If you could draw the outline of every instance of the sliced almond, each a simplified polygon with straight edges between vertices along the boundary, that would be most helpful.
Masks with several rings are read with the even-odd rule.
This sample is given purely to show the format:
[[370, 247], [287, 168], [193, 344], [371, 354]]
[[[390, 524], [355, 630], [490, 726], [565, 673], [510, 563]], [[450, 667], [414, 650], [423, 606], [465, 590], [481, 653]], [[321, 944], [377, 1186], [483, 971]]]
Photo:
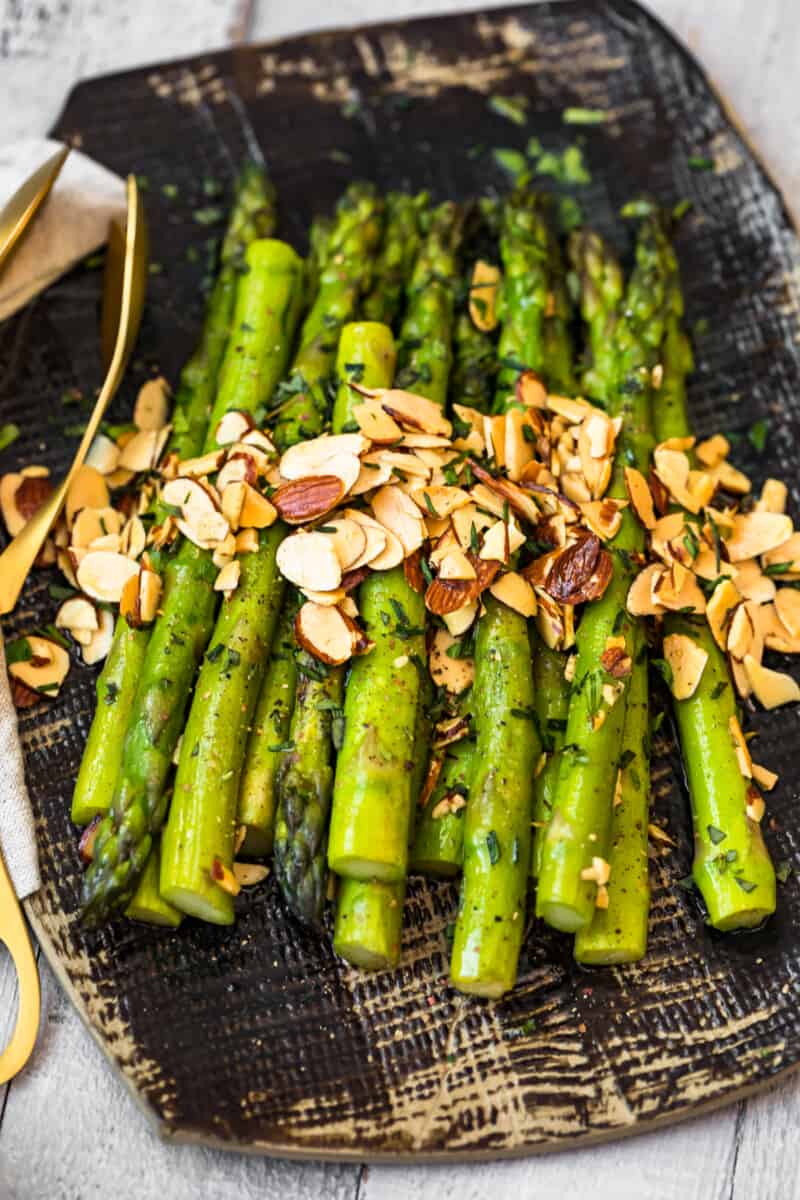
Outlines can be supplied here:
[[619, 529], [622, 521], [622, 512], [627, 505], [627, 502], [606, 497], [601, 500], [591, 500], [580, 503], [580, 510], [584, 521], [592, 531], [603, 540], [609, 540], [615, 536]]
[[563, 606], [554, 601], [543, 588], [534, 588], [537, 599], [537, 610], [535, 618], [537, 630], [548, 648], [567, 650], [574, 644], [574, 608], [570, 606]]
[[119, 467], [138, 473], [150, 471], [155, 468], [165, 443], [164, 429], [143, 429], [132, 437], [122, 450], [119, 461]]
[[364, 456], [361, 460], [360, 472], [356, 481], [349, 490], [349, 494], [355, 497], [388, 484], [393, 478], [393, 471], [391, 465], [383, 461], [380, 456], [380, 452], [374, 452]]
[[114, 634], [114, 619], [111, 613], [105, 609], [101, 609], [99, 615], [99, 626], [86, 643], [82, 645], [81, 654], [84, 662], [90, 666], [105, 660], [111, 648]]
[[652, 495], [646, 479], [639, 471], [631, 467], [625, 467], [624, 471], [626, 488], [634, 511], [641, 524], [648, 530], [654, 530], [657, 524]]
[[697, 444], [695, 453], [698, 460], [703, 466], [712, 468], [727, 458], [730, 451], [730, 443], [722, 434], [715, 434], [710, 438]]
[[477, 329], [486, 332], [493, 330], [497, 325], [496, 300], [501, 277], [500, 268], [479, 258], [474, 264], [469, 292], [469, 312], [471, 320]]
[[715, 588], [706, 606], [706, 615], [711, 631], [718, 646], [723, 650], [727, 649], [729, 627], [732, 614], [741, 602], [742, 597], [736, 586], [729, 580], [722, 580]]
[[555, 395], [547, 395], [547, 407], [549, 411], [563, 417], [570, 424], [580, 424], [586, 416], [593, 412], [602, 414], [602, 410], [598, 409], [581, 399], [576, 399]]
[[755, 632], [753, 624], [745, 604], [741, 604], [734, 611], [730, 624], [727, 643], [727, 650], [735, 659], [742, 660], [747, 656], [751, 655]]
[[336, 507], [345, 494], [345, 487], [338, 475], [331, 474], [298, 478], [281, 486], [272, 496], [272, 503], [283, 520], [290, 524], [301, 524], [322, 517]]
[[180, 509], [185, 519], [190, 520], [192, 514], [212, 513], [218, 510], [215, 493], [193, 478], [176, 478], [165, 483], [161, 493], [161, 499], [165, 505]]
[[138, 614], [141, 623], [148, 624], [155, 620], [162, 594], [162, 580], [158, 573], [143, 566], [140, 571], [138, 583]]
[[234, 874], [218, 857], [215, 857], [212, 862], [210, 870], [210, 875], [213, 882], [231, 896], [235, 896], [239, 894], [241, 886]]
[[694, 574], [699, 578], [711, 582], [723, 577], [735, 578], [737, 568], [723, 559], [718, 560], [715, 550], [703, 547], [692, 562], [691, 566]]
[[339, 665], [351, 658], [355, 650], [354, 633], [355, 623], [345, 616], [338, 608], [319, 605], [307, 600], [300, 608], [295, 621], [295, 636], [299, 644], [315, 657], [328, 664]]
[[287, 480], [296, 480], [314, 476], [337, 474], [329, 468], [330, 459], [342, 457], [346, 459], [357, 458], [369, 449], [369, 442], [360, 432], [351, 434], [325, 435], [306, 441], [300, 442], [286, 450], [280, 461], [280, 469], [282, 477]]
[[121, 547], [121, 539], [119, 534], [107, 534], [94, 538], [86, 549], [101, 550], [106, 550], [115, 552], [119, 552]]
[[269, 873], [269, 869], [266, 865], [254, 863], [234, 862], [232, 870], [236, 882], [242, 887], [254, 887], [268, 877]]
[[77, 515], [73, 524], [71, 536], [71, 545], [81, 548], [85, 548], [92, 544], [95, 540], [108, 534], [117, 534], [121, 531], [123, 520], [121, 514], [111, 507], [106, 507], [102, 509], [83, 508]]
[[[752, 761], [746, 739], [742, 731], [738, 718], [733, 714], [729, 720], [729, 731], [732, 739], [741, 773], [747, 779], [752, 778]], [[745, 671], [749, 676], [749, 671], [745, 665]], [[758, 664], [754, 664], [760, 670]]]
[[143, 523], [139, 517], [133, 514], [121, 529], [120, 544], [120, 552], [132, 559], [138, 559], [145, 549], [147, 534]]
[[238, 560], [234, 560], [224, 565], [219, 572], [214, 583], [214, 590], [225, 593], [230, 593], [236, 590], [239, 584], [241, 572], [241, 566]]
[[[473, 547], [475, 538], [488, 529], [495, 523], [490, 515], [479, 510], [473, 502], [455, 510], [452, 514], [452, 527], [462, 549], [466, 550]], [[500, 504], [500, 511], [498, 515], [502, 515], [502, 504]], [[501, 528], [502, 533], [505, 540], [505, 530]], [[505, 524], [500, 521], [501, 527]]]
[[139, 568], [135, 562], [122, 554], [104, 551], [88, 551], [81, 560], [76, 573], [78, 583], [82, 591], [96, 600], [111, 603], [118, 603], [127, 580], [138, 573]]
[[301, 588], [314, 590], [329, 591], [340, 586], [342, 575], [341, 567], [332, 540], [321, 533], [300, 531], [285, 538], [277, 550], [277, 565], [284, 577]]
[[664, 656], [672, 671], [671, 693], [678, 700], [685, 700], [692, 696], [698, 687], [708, 659], [708, 653], [691, 638], [682, 634], [670, 634], [665, 637], [663, 644]]
[[506, 415], [504, 449], [504, 459], [508, 475], [512, 481], [519, 482], [526, 466], [533, 460], [534, 454], [533, 440], [535, 435], [529, 411], [521, 411], [517, 408], [510, 408]]
[[97, 469], [84, 463], [79, 469], [68, 491], [65, 504], [67, 523], [71, 526], [75, 516], [80, 510], [86, 507], [98, 509], [103, 509], [109, 506], [110, 498], [108, 486], [105, 479]]
[[133, 420], [138, 430], [147, 432], [160, 430], [166, 425], [170, 392], [169, 386], [163, 376], [147, 381], [140, 389], [134, 406]]
[[473, 624], [478, 612], [478, 601], [469, 601], [458, 609], [441, 615], [449, 635], [455, 638], [460, 638]]
[[508, 572], [499, 576], [490, 586], [489, 590], [496, 599], [526, 618], [535, 616], [537, 609], [536, 597], [533, 588], [524, 577], [515, 572]]
[[414, 454], [387, 449], [383, 449], [378, 452], [380, 462], [387, 464], [405, 481], [409, 476], [419, 479], [429, 480], [432, 471], [423, 461]]
[[693, 574], [676, 560], [654, 583], [654, 601], [672, 611], [682, 612], [689, 611], [701, 614], [706, 612], [706, 599]]
[[249, 484], [245, 484], [244, 501], [239, 516], [239, 524], [243, 527], [258, 529], [268, 528], [277, 520], [278, 514], [277, 508], [264, 496]]
[[800, 687], [790, 675], [763, 667], [754, 657], [746, 656], [743, 661], [744, 668], [755, 696], [765, 708], [772, 709], [788, 703], [800, 702]]
[[424, 523], [417, 507], [411, 499], [395, 485], [388, 485], [378, 490], [373, 496], [371, 502], [373, 511], [378, 521], [400, 541], [405, 555], [410, 555], [424, 542], [426, 532]]
[[650, 564], [636, 576], [629, 589], [626, 602], [627, 611], [632, 615], [641, 617], [662, 615], [667, 609], [654, 598], [658, 584], [666, 574], [665, 568], [658, 564]]
[[449, 547], [439, 561], [439, 578], [445, 580], [474, 580], [478, 578], [475, 568], [463, 550], [457, 544]]
[[120, 450], [116, 443], [103, 434], [98, 434], [94, 439], [86, 456], [85, 463], [94, 468], [103, 476], [110, 476], [116, 471], [119, 464]]
[[75, 573], [76, 565], [73, 565], [72, 556], [72, 552], [64, 548], [57, 548], [56, 560], [58, 567], [71, 586], [77, 589], [78, 585]]
[[736, 587], [744, 598], [760, 604], [767, 604], [774, 600], [776, 593], [776, 586], [773, 580], [764, 574], [758, 561], [754, 560], [745, 560], [737, 565], [735, 569], [735, 577]]
[[236, 535], [235, 542], [235, 552], [239, 554], [255, 553], [259, 548], [259, 539], [257, 531], [253, 528], [240, 530]]
[[73, 633], [77, 631], [92, 633], [98, 630], [99, 626], [97, 609], [86, 597], [76, 596], [65, 601], [60, 607], [55, 618], [55, 627], [66, 629]]
[[426, 398], [413, 393], [397, 389], [373, 391], [373, 396], [379, 400], [383, 409], [403, 425], [430, 434], [450, 437], [452, 433], [452, 425], [444, 416], [438, 404]]
[[[491, 491], [496, 493], [503, 501], [507, 501], [510, 508], [526, 520], [534, 524], [538, 523], [541, 516], [541, 511], [530, 493], [511, 481], [501, 478], [496, 479], [487, 471], [473, 460], [469, 460], [469, 464], [475, 477]], [[474, 500], [475, 493], [473, 488], [472, 495]], [[503, 515], [504, 503], [500, 515]]]
[[[484, 537], [479, 554], [483, 560], [494, 560], [507, 565], [511, 552], [509, 526], [504, 521], [497, 521], [489, 528]], [[519, 526], [514, 526], [518, 530]]]
[[207, 512], [199, 512], [192, 510], [186, 520], [178, 519], [176, 523], [180, 532], [197, 546], [204, 549], [213, 549], [226, 537], [230, 530], [229, 524], [223, 515], [215, 511]]
[[724, 539], [729, 559], [733, 563], [766, 555], [785, 544], [792, 534], [792, 519], [784, 514], [776, 514], [762, 511], [736, 515], [733, 519], [732, 533]]
[[362, 433], [374, 443], [392, 443], [401, 438], [403, 430], [389, 414], [385, 412], [379, 401], [371, 399], [366, 399], [360, 404], [353, 407], [353, 417], [357, 423]]
[[745, 495], [750, 493], [752, 486], [748, 477], [729, 462], [722, 461], [707, 470], [707, 474], [714, 479], [718, 486], [725, 491], [738, 495]]
[[263, 456], [270, 456], [276, 452], [276, 448], [271, 440], [264, 431], [252, 427], [241, 439], [239, 444], [251, 451], [256, 450]]
[[759, 500], [755, 504], [755, 511], [764, 511], [779, 514], [784, 514], [786, 510], [788, 491], [786, 484], [777, 479], [769, 478], [764, 483]]
[[253, 427], [252, 417], [247, 413], [236, 410], [231, 410], [224, 414], [217, 426], [215, 433], [215, 441], [218, 446], [228, 446], [241, 441]]
[[[344, 612], [346, 603], [350, 598], [342, 587], [340, 587], [328, 592], [320, 591], [315, 591], [311, 589], [302, 589], [303, 595], [309, 600], [317, 604], [325, 606], [341, 606]], [[358, 612], [348, 614], [354, 616]]]
[[416, 489], [413, 494], [414, 499], [424, 515], [430, 515], [435, 519], [444, 518], [452, 514], [457, 509], [465, 507], [471, 503], [469, 494], [459, 487], [446, 485], [429, 485], [422, 488]]
[[548, 405], [548, 398], [546, 388], [540, 376], [534, 370], [524, 370], [518, 376], [515, 388], [515, 398], [527, 407], [537, 409], [545, 409]]
[[[473, 486], [470, 492], [471, 499], [478, 508], [499, 518], [503, 517], [505, 509], [505, 503], [501, 495], [497, 493], [482, 483]], [[459, 514], [453, 514], [454, 524]]]
[[19, 533], [26, 523], [27, 519], [18, 508], [16, 502], [16, 494], [23, 481], [22, 475], [17, 473], [9, 473], [0, 478], [0, 507], [9, 536], [13, 538]]
[[250, 453], [239, 453], [230, 455], [218, 473], [216, 479], [216, 487], [220, 493], [224, 492], [229, 485], [236, 482], [243, 482], [254, 486], [257, 482], [259, 473], [257, 461]]
[[456, 643], [458, 639], [439, 627], [435, 633], [432, 641], [429, 658], [429, 669], [432, 680], [437, 687], [443, 687], [452, 694], [459, 694], [474, 683], [474, 662], [472, 658], [454, 658], [447, 653]]
[[782, 588], [776, 591], [774, 603], [778, 618], [787, 631], [791, 638], [800, 638], [800, 592], [792, 588]]
[[225, 459], [225, 451], [221, 449], [216, 451], [212, 451], [200, 456], [184, 460], [177, 464], [177, 475], [186, 478], [201, 478], [212, 474], [219, 470]]
[[38, 635], [29, 635], [26, 639], [30, 653], [30, 659], [9, 664], [8, 670], [12, 678], [18, 680], [27, 687], [49, 698], [55, 698], [68, 673], [70, 662], [69, 655], [63, 647], [52, 641]]
[[[800, 531], [792, 535], [774, 549], [764, 554], [764, 565], [772, 569], [772, 577], [778, 579], [791, 578], [796, 575], [800, 574]], [[777, 574], [775, 568], [784, 566], [786, 563], [786, 569]]]
[[483, 433], [487, 456], [494, 460], [494, 465], [498, 468], [505, 467], [505, 428], [506, 420], [505, 415], [485, 415], [483, 419]]
[[752, 775], [754, 782], [767, 791], [772, 791], [778, 781], [779, 777], [776, 773], [761, 765], [754, 763], [752, 765]]
[[244, 504], [247, 485], [241, 480], [236, 482], [229, 483], [224, 488], [221, 495], [221, 508], [222, 514], [228, 522], [232, 530], [238, 530], [241, 512]]
[[[366, 527], [360, 523], [349, 518], [342, 517], [327, 522], [324, 527], [325, 533], [332, 541], [343, 572], [356, 567], [364, 552], [367, 542]], [[385, 547], [385, 536], [382, 542]], [[373, 534], [377, 534], [376, 530], [372, 530]]]

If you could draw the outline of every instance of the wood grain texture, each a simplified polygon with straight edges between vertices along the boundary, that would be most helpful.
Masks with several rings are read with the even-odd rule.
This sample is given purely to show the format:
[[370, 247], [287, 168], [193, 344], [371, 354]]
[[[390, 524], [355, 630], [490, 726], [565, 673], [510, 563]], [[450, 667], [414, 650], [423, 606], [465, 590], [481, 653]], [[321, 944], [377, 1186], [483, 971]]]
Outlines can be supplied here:
[[[559, 1155], [558, 1159], [475, 1168], [375, 1168], [349, 1180], [349, 1194], [367, 1200], [405, 1196], [587, 1196], [709, 1197], [796, 1196], [796, 1135], [800, 1089], [790, 1081], [767, 1095], [684, 1127], [613, 1146]], [[22, 1077], [12, 1088], [0, 1141], [0, 1195], [29, 1200], [47, 1196], [89, 1196], [85, 1175], [111, 1180], [112, 1160], [126, 1164], [115, 1194], [126, 1196], [124, 1180], [134, 1173], [141, 1197], [178, 1195], [184, 1177], [210, 1180], [206, 1194], [223, 1197], [257, 1194], [243, 1189], [235, 1158], [196, 1149], [165, 1147], [155, 1142], [83, 1032], [73, 1011], [62, 1014], [74, 1037], [44, 1038], [35, 1063], [49, 1062], [46, 1092], [59, 1101], [49, 1111], [48, 1138], [41, 1138], [41, 1098]], [[50, 125], [69, 84], [78, 76], [218, 45], [239, 13], [238, 5], [210, 0], [187, 0], [167, 6], [156, 0], [142, 0], [120, 38], [119, 5], [107, 3], [7, 4], [0, 11], [0, 73], [14, 100], [0, 109], [0, 141], [20, 132], [41, 132]], [[650, 6], [690, 42], [732, 102], [746, 127], [790, 196], [800, 181], [798, 99], [786, 81], [792, 79], [800, 48], [800, 14], [783, 0], [707, 0], [701, 8], [690, 0], [659, 0]], [[465, 7], [450, 3], [339, 3], [322, 9], [317, 0], [297, 0], [290, 7], [263, 0], [255, 4], [252, 31], [262, 38], [329, 23], [357, 22], [407, 12]], [[304, 1176], [320, 1185], [316, 1167], [278, 1164], [274, 1173], [256, 1177], [260, 1195], [313, 1195], [298, 1188]], [[95, 1105], [76, 1111], [67, 1100], [82, 1080], [69, 1075], [72, 1060], [82, 1063], [89, 1054], [95, 1059]], [[106, 1115], [122, 1097], [127, 1109], [110, 1136]], [[37, 1145], [36, 1167], [12, 1151], [18, 1144]], [[0, 1014], [12, 987], [0, 961]], [[37, 9], [49, 12], [50, 22], [38, 21]], [[91, 38], [82, 37], [89, 21]]]

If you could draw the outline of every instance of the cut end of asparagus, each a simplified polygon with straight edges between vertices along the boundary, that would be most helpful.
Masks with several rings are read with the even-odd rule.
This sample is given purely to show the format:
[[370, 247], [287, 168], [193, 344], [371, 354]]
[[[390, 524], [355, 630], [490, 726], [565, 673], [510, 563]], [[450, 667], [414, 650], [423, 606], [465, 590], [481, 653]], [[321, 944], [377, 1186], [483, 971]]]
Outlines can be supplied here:
[[370, 949], [357, 941], [351, 942], [345, 939], [340, 939], [334, 941], [334, 949], [339, 956], [349, 963], [363, 970], [375, 971], [391, 969], [396, 966], [399, 958], [399, 945], [395, 951], [385, 953]]
[[179, 886], [165, 887], [162, 882], [161, 891], [162, 898], [186, 915], [217, 925], [231, 925], [234, 921], [234, 912], [232, 899], [220, 889], [219, 899], [207, 897], [190, 888], [184, 888]]
[[499, 999], [513, 988], [517, 978], [512, 979], [472, 978], [455, 977], [451, 974], [450, 983], [460, 992], [486, 999]]
[[587, 921], [585, 913], [569, 905], [558, 902], [548, 902], [537, 906], [537, 916], [541, 917], [549, 926], [563, 932], [570, 933], [576, 933], [586, 925]]
[[329, 856], [329, 868], [338, 875], [349, 879], [365, 881], [374, 880], [387, 883], [399, 882], [405, 878], [406, 872], [406, 864], [398, 865], [397, 861], [383, 862], [346, 855], [341, 855], [334, 858]]

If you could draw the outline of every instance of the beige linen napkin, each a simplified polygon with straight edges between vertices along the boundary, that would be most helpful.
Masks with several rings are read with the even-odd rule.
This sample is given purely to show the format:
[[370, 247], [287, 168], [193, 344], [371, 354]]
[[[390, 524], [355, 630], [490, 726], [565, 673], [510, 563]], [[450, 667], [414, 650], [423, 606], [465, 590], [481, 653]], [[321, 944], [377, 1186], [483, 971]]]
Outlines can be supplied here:
[[[4, 319], [106, 241], [110, 218], [125, 215], [125, 189], [121, 179], [76, 151], [71, 152], [46, 203], [0, 276], [0, 320]], [[17, 717], [10, 694], [3, 643], [0, 635], [0, 848], [18, 897], [22, 899], [40, 887], [33, 817], [25, 784], [23, 762], [17, 734]], [[28, 176], [59, 148], [57, 143], [40, 137], [0, 148], [0, 208]]]

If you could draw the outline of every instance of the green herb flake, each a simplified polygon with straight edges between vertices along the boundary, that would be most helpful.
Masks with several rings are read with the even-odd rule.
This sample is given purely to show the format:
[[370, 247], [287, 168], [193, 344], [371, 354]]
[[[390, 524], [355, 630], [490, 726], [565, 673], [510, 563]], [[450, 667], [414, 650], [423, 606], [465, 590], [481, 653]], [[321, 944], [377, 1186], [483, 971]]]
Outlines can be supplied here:
[[609, 115], [605, 110], [579, 107], [569, 107], [564, 110], [562, 114], [562, 119], [565, 124], [572, 125], [597, 125], [605, 123], [609, 119]]
[[494, 830], [490, 830], [486, 837], [486, 843], [490, 861], [492, 865], [496, 865], [500, 859], [501, 855], [500, 847], [497, 835]]
[[26, 636], [15, 640], [7, 644], [5, 648], [6, 660], [8, 665], [21, 662], [26, 662], [31, 660], [33, 656], [32, 650]]
[[768, 420], [762, 418], [755, 422], [747, 433], [747, 437], [751, 444], [758, 453], [762, 453], [765, 447], [769, 428]]
[[755, 883], [745, 879], [742, 876], [736, 875], [734, 877], [738, 885], [745, 893], [749, 893], [755, 890], [757, 885]]
[[728, 686], [727, 680], [719, 680], [713, 689], [710, 695], [710, 700], [718, 700]]
[[775, 870], [776, 878], [781, 884], [785, 884], [793, 872], [792, 864], [787, 860], [782, 860], [776, 864]]
[[14, 443], [20, 437], [20, 429], [15, 423], [6, 423], [0, 427], [0, 451], [4, 450]]
[[194, 210], [193, 215], [194, 221], [200, 225], [207, 226], [218, 223], [224, 218], [224, 212], [222, 208], [215, 206], [206, 206]]
[[639, 197], [625, 203], [620, 211], [620, 215], [626, 219], [640, 219], [656, 214], [658, 210], [656, 205], [649, 197]]
[[696, 171], [714, 171], [714, 160], [708, 157], [697, 155], [692, 155], [687, 158], [687, 164], [690, 169]]
[[792, 572], [794, 567], [794, 561], [787, 561], [777, 563], [767, 564], [763, 569], [765, 576], [778, 576]]
[[679, 222], [690, 211], [693, 206], [693, 201], [687, 198], [682, 200], [675, 204], [672, 210], [672, 217], [674, 222]]
[[558, 223], [561, 234], [567, 234], [584, 224], [585, 218], [583, 210], [579, 203], [571, 196], [563, 196], [558, 199]]
[[671, 666], [665, 659], [657, 658], [652, 658], [651, 664], [661, 675], [668, 687], [672, 688], [673, 680], [673, 672]]
[[107, 706], [112, 706], [118, 698], [119, 692], [119, 685], [112, 681], [109, 681], [106, 685], [105, 689], [104, 702]]
[[727, 836], [725, 832], [713, 825], [709, 824], [707, 827], [707, 831], [712, 844], [717, 845], [721, 843]]
[[527, 97], [520, 95], [514, 96], [490, 96], [488, 103], [488, 108], [495, 113], [519, 126], [526, 124], [528, 101]]
[[524, 155], [518, 151], [506, 148], [494, 148], [493, 157], [498, 166], [510, 176], [516, 185], [521, 184], [528, 176], [528, 164]]
[[268, 751], [274, 753], [286, 753], [294, 751], [295, 747], [295, 742], [291, 740], [276, 744], [267, 747]]

